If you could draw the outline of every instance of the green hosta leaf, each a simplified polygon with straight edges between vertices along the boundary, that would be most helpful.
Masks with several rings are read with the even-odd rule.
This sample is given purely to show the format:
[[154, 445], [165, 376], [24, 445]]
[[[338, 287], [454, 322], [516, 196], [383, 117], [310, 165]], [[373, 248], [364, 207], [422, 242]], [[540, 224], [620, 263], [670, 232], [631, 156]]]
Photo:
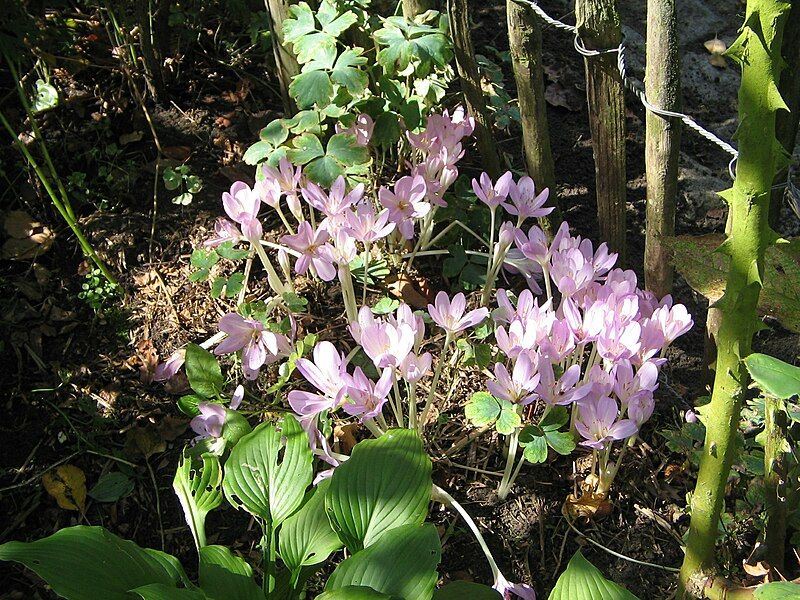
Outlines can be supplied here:
[[249, 147], [245, 152], [243, 156], [243, 161], [247, 164], [252, 166], [260, 163], [271, 156], [275, 148], [272, 144], [266, 141], [258, 141]]
[[345, 166], [366, 163], [369, 159], [369, 152], [366, 147], [358, 145], [355, 135], [351, 134], [340, 133], [332, 136], [328, 142], [326, 151], [327, 155], [332, 157]]
[[424, 450], [422, 442], [415, 430], [395, 429], [389, 431], [379, 439], [362, 441], [355, 446], [351, 458], [335, 470], [326, 497], [326, 508], [334, 528], [343, 542], [351, 552], [355, 552], [374, 543], [393, 528], [408, 524], [420, 524], [424, 521], [431, 492], [431, 462]]
[[800, 585], [792, 582], [773, 582], [758, 586], [753, 593], [754, 597], [758, 600], [800, 600]]
[[393, 600], [393, 597], [376, 591], [371, 588], [362, 586], [346, 586], [336, 590], [324, 592], [316, 597], [316, 600], [379, 600], [384, 599], [389, 600]]
[[792, 397], [800, 394], [800, 368], [768, 355], [757, 353], [752, 353], [745, 358], [744, 362], [754, 381], [765, 394], [781, 399], [787, 400]]
[[289, 91], [292, 96], [297, 102], [299, 108], [304, 109], [310, 108], [315, 105], [322, 106], [329, 104], [333, 95], [333, 86], [330, 76], [324, 71], [316, 70], [302, 73], [294, 77], [289, 87]]
[[433, 600], [503, 600], [499, 592], [485, 585], [463, 581], [453, 581], [434, 593]]
[[275, 148], [285, 142], [288, 137], [289, 131], [284, 119], [275, 119], [260, 131], [259, 136], [260, 140], [269, 143]]
[[340, 54], [336, 61], [330, 76], [332, 81], [345, 87], [349, 93], [355, 97], [361, 95], [369, 84], [369, 80], [367, 72], [359, 68], [361, 66], [367, 63], [367, 59], [361, 55], [363, 49], [359, 48], [352, 48], [346, 50]]
[[227, 547], [216, 545], [211, 545], [200, 548], [199, 577], [199, 583], [204, 592], [213, 598], [221, 599], [228, 598], [234, 598], [238, 600], [263, 600], [264, 594], [253, 578], [252, 568], [245, 560], [233, 554]]
[[0, 545], [0, 560], [19, 562], [33, 571], [48, 583], [57, 594], [70, 600], [125, 600], [129, 598], [128, 591], [150, 584], [160, 584], [172, 588], [186, 581], [186, 576], [181, 566], [173, 556], [154, 550], [141, 548], [133, 542], [118, 537], [101, 527], [77, 526], [63, 529], [50, 536], [30, 543], [10, 542]]
[[121, 472], [117, 471], [113, 471], [103, 475], [88, 493], [90, 497], [99, 502], [115, 502], [131, 493], [134, 488], [134, 483], [128, 476]]
[[195, 344], [187, 344], [185, 358], [185, 370], [192, 390], [204, 398], [213, 398], [221, 392], [224, 382], [219, 364], [212, 353]]
[[636, 596], [617, 584], [604, 578], [600, 571], [585, 559], [579, 550], [572, 558], [567, 566], [566, 570], [562, 573], [550, 595], [548, 600], [638, 600]]
[[177, 405], [180, 411], [189, 416], [192, 417], [199, 415], [200, 413], [198, 406], [199, 402], [204, 401], [204, 398], [194, 394], [188, 394], [183, 396], [177, 401]]
[[330, 484], [330, 480], [324, 480], [312, 489], [305, 504], [296, 512], [285, 521], [281, 529], [279, 539], [280, 557], [291, 571], [297, 571], [300, 567], [318, 564], [326, 560], [331, 553], [341, 548], [342, 544], [332, 527], [325, 511], [325, 494]]
[[201, 590], [177, 588], [176, 587], [163, 584], [150, 584], [131, 590], [127, 597], [131, 597], [130, 594], [135, 594], [144, 600], [205, 600], [209, 598]]
[[194, 464], [191, 456], [184, 452], [173, 479], [173, 488], [183, 509], [185, 519], [192, 533], [197, 549], [202, 548], [206, 544], [205, 533], [205, 519], [207, 514], [222, 503], [222, 472], [218, 457], [208, 453], [202, 454], [198, 462], [202, 462], [202, 467]]
[[312, 454], [308, 444], [308, 436], [293, 416], [285, 415], [279, 429], [274, 425], [264, 422], [251, 433], [242, 437], [233, 449], [225, 465], [223, 488], [226, 498], [237, 509], [241, 508], [269, 522], [274, 529], [300, 506], [306, 490], [312, 479]]
[[378, 282], [384, 280], [390, 273], [389, 265], [384, 258], [376, 259], [373, 257], [369, 262], [366, 277], [364, 270], [364, 254], [359, 254], [349, 263], [349, 267], [353, 276], [358, 282], [363, 283], [366, 281], [368, 285], [373, 285]]
[[326, 591], [331, 591], [354, 585], [366, 586], [390, 596], [405, 599], [419, 599], [430, 598], [434, 590], [438, 576], [436, 569], [441, 557], [441, 546], [435, 527], [431, 524], [408, 524], [390, 530], [372, 545], [354, 554], [339, 565], [331, 575], [326, 585]]
[[337, 178], [345, 174], [345, 168], [336, 160], [330, 156], [323, 156], [312, 161], [305, 167], [303, 172], [313, 181], [325, 187], [330, 187]]
[[314, 135], [310, 133], [304, 133], [292, 140], [292, 144], [293, 148], [287, 150], [287, 155], [290, 161], [296, 165], [304, 165], [317, 157], [324, 156], [325, 152], [319, 139]]

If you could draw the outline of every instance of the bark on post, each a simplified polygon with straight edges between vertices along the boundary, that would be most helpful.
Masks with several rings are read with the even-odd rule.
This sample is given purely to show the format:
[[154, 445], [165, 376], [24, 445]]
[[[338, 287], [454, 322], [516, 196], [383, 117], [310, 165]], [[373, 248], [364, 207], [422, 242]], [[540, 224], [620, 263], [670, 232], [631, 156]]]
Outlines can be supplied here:
[[[601, 236], [620, 257], [619, 263], [624, 265], [626, 246], [626, 183], [625, 160], [625, 111], [623, 82], [617, 67], [617, 55], [614, 51], [585, 58], [588, 109], [594, 156], [598, 223]], [[604, 50], [617, 48], [621, 40], [621, 23], [615, 0], [576, 0], [576, 17], [579, 36], [588, 50]]]
[[[646, 232], [644, 265], [646, 288], [660, 297], [672, 292], [673, 268], [663, 238], [674, 236], [677, 193], [681, 122], [676, 118], [664, 118], [647, 110], [646, 117], [646, 142], [645, 146], [647, 191]], [[681, 103], [680, 68], [675, 0], [648, 0], [647, 17], [647, 58], [645, 84], [646, 97], [654, 106], [672, 111], [680, 111]]]
[[765, 410], [764, 430], [766, 437], [764, 445], [765, 466], [764, 483], [764, 503], [766, 516], [765, 531], [766, 561], [775, 572], [783, 574], [787, 531], [787, 509], [785, 480], [788, 468], [785, 449], [787, 445], [787, 415], [785, 411], [785, 401], [766, 395], [765, 400]]
[[543, 222], [548, 235], [554, 234], [562, 220], [556, 196], [554, 167], [551, 149], [545, 102], [542, 62], [542, 37], [540, 23], [532, 9], [514, 0], [507, 0], [506, 5], [510, 52], [517, 91], [523, 136], [523, 142], [527, 171], [536, 183], [537, 189], [550, 188], [550, 193], [547, 204], [556, 208]]
[[467, 0], [448, 0], [447, 7], [458, 73], [464, 95], [467, 110], [475, 118], [475, 133], [478, 149], [482, 159], [484, 170], [493, 178], [497, 178], [501, 173], [501, 163], [492, 133], [491, 122], [480, 83], [480, 75], [475, 56], [469, 24]]
[[[797, 136], [800, 117], [800, 63], [800, 2], [793, 2], [789, 14], [783, 40], [782, 55], [787, 67], [781, 74], [779, 89], [790, 111], [780, 111], [776, 117], [776, 137], [788, 154], [793, 154]], [[772, 191], [770, 210], [770, 225], [774, 230], [780, 222], [784, 195], [786, 191], [783, 187]], [[785, 168], [776, 175], [775, 184], [785, 183], [787, 174]]]
[[300, 72], [299, 65], [294, 55], [286, 46], [284, 42], [283, 23], [288, 16], [288, 10], [291, 0], [265, 0], [265, 4], [270, 20], [272, 44], [284, 109], [285, 116], [292, 116], [297, 111], [296, 106], [289, 94], [288, 89], [293, 77]]
[[403, 15], [407, 20], [411, 20], [414, 17], [425, 12], [430, 9], [434, 8], [435, 4], [435, 0], [402, 0], [402, 9]]

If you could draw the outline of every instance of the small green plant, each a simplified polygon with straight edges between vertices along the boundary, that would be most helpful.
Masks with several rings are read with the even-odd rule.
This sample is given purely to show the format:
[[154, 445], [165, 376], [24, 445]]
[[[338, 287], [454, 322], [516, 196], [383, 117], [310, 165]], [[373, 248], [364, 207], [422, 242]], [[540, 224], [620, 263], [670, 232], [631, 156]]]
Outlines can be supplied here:
[[104, 278], [100, 269], [94, 267], [86, 274], [80, 290], [78, 297], [89, 305], [95, 312], [99, 312], [110, 305], [119, 296], [119, 286], [110, 282]]
[[168, 167], [163, 171], [162, 178], [167, 190], [173, 192], [179, 192], [176, 196], [172, 198], [171, 203], [182, 206], [187, 206], [193, 201], [194, 195], [202, 190], [203, 184], [199, 176], [192, 174], [189, 165], [183, 164], [174, 168]]

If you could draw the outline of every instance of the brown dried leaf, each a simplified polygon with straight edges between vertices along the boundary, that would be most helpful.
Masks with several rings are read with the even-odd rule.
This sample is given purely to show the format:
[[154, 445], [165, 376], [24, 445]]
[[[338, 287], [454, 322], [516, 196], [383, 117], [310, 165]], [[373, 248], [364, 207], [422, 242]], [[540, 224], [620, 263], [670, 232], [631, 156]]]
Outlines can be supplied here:
[[57, 501], [59, 507], [66, 510], [75, 510], [84, 513], [87, 493], [86, 486], [86, 477], [83, 471], [77, 466], [66, 464], [48, 472], [42, 477], [42, 482], [46, 491]]
[[349, 455], [356, 444], [357, 440], [355, 433], [359, 430], [359, 423], [352, 423], [342, 426], [336, 426], [334, 429], [334, 439], [340, 443], [341, 448], [344, 453]]
[[725, 68], [728, 66], [727, 61], [723, 55], [727, 51], [727, 46], [724, 41], [715, 36], [716, 37], [711, 40], [704, 42], [704, 46], [711, 55], [709, 58], [710, 63], [714, 66], [720, 68]]
[[128, 144], [140, 141], [143, 137], [143, 131], [138, 130], [127, 134], [120, 135], [119, 140], [120, 145], [124, 146]]
[[425, 291], [419, 287], [420, 281], [414, 280], [406, 274], [400, 274], [395, 280], [388, 283], [389, 290], [392, 294], [401, 299], [407, 304], [418, 309], [425, 309], [430, 301], [430, 297], [425, 297]]
[[140, 381], [147, 384], [152, 383], [155, 369], [158, 363], [158, 355], [150, 339], [137, 341], [136, 350], [136, 358], [139, 363]]
[[146, 459], [155, 454], [166, 451], [166, 444], [159, 433], [152, 429], [140, 425], [129, 430], [126, 435], [126, 442], [124, 448], [125, 453], [130, 456], [144, 456]]
[[4, 221], [4, 228], [7, 234], [12, 237], [18, 239], [26, 239], [32, 234], [36, 227], [42, 225], [34, 221], [30, 215], [24, 211], [16, 210], [8, 212]]
[[191, 152], [191, 148], [187, 146], [168, 146], [163, 148], [163, 152], [164, 156], [170, 159], [175, 160], [182, 162], [188, 159]]

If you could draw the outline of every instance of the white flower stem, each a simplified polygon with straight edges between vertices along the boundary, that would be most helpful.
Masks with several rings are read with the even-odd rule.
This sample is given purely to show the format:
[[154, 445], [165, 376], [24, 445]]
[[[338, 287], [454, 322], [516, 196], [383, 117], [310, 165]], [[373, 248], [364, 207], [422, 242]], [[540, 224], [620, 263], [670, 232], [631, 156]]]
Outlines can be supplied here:
[[384, 432], [374, 421], [373, 419], [364, 419], [363, 423], [376, 439], [382, 436]]
[[403, 428], [404, 426], [402, 404], [402, 402], [395, 369], [392, 373], [392, 380], [395, 411], [396, 419], [397, 417], [398, 427]]
[[543, 275], [545, 286], [547, 298], [548, 300], [552, 300], [553, 297], [552, 292], [552, 287], [549, 270], [546, 265], [542, 265]]
[[452, 340], [452, 334], [447, 332], [441, 354], [435, 370], [430, 389], [426, 402], [421, 413], [420, 420], [418, 424], [418, 428], [421, 433], [424, 428], [435, 396], [437, 387], [445, 361], [446, 352]]
[[496, 207], [490, 207], [490, 235], [488, 249], [489, 256], [487, 262], [486, 278], [481, 299], [481, 306], [487, 306], [491, 292], [490, 286], [493, 282], [491, 276], [494, 264], [495, 254], [495, 231]]
[[295, 231], [290, 224], [286, 218], [281, 208], [279, 203], [274, 206], [282, 222], [292, 236], [295, 234]]
[[409, 428], [414, 429], [417, 427], [417, 406], [416, 381], [409, 384], [408, 402], [409, 408]]
[[338, 269], [338, 274], [342, 290], [342, 295], [348, 321], [353, 322], [357, 321], [356, 295], [354, 290], [351, 272], [347, 265], [340, 265]]
[[368, 267], [369, 267], [370, 249], [370, 243], [365, 241], [365, 250], [363, 263], [364, 269], [363, 291], [362, 296], [362, 305], [366, 305], [367, 288], [367, 284], [369, 276]]
[[509, 492], [513, 482], [512, 477], [513, 468], [517, 452], [519, 436], [519, 429], [517, 428], [509, 437], [509, 444], [506, 465], [498, 490], [498, 496], [500, 500], [505, 500]]
[[255, 249], [267, 273], [268, 281], [269, 285], [278, 296], [282, 296], [285, 291], [293, 291], [294, 289], [291, 280], [284, 284], [275, 269], [261, 244], [260, 243], [252, 244]]

